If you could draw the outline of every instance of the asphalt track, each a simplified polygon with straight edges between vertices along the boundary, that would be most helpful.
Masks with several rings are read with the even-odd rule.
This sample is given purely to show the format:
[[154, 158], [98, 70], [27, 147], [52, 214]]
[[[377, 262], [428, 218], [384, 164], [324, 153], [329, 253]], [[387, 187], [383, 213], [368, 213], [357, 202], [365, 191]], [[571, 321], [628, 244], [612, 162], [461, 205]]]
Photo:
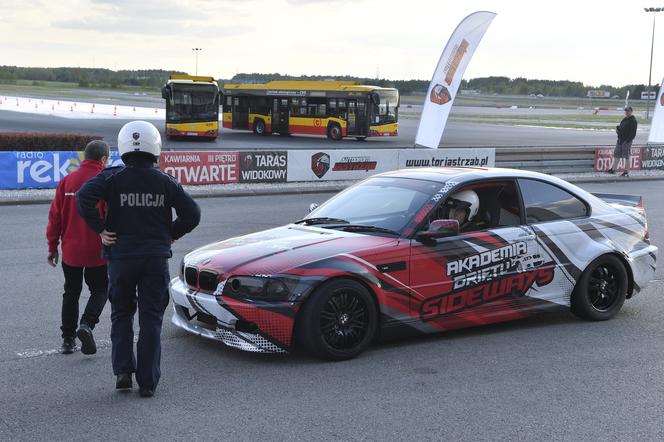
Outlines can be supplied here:
[[[110, 366], [108, 305], [94, 334], [101, 346], [97, 355], [57, 355], [62, 271], [46, 265], [45, 227], [48, 205], [1, 206], [0, 211], [0, 280], [4, 283], [0, 295], [4, 316], [0, 324], [0, 440], [306, 440], [664, 440], [664, 377], [663, 266], [659, 266], [655, 281], [639, 296], [627, 302], [621, 313], [612, 321], [592, 323], [578, 320], [566, 311], [545, 314], [532, 319], [374, 345], [356, 360], [337, 363], [320, 362], [305, 355], [268, 356], [239, 352], [179, 330], [170, 324], [170, 305], [164, 325], [162, 381], [154, 399], [140, 399], [135, 391], [125, 394], [116, 392]], [[303, 216], [310, 202], [324, 201], [330, 194], [200, 199], [203, 215], [201, 227], [175, 244], [171, 272], [175, 272], [182, 254], [211, 241], [273, 227]], [[664, 207], [661, 203], [661, 181], [583, 185], [588, 189], [645, 195], [652, 241], [661, 246], [664, 235]]]
[[[448, 121], [440, 147], [551, 146], [590, 145], [610, 145], [615, 143], [615, 133], [611, 130], [567, 129]], [[359, 142], [352, 138], [337, 142], [328, 140], [323, 137], [298, 135], [283, 137], [276, 135], [259, 137], [247, 131], [234, 131], [222, 129], [220, 136], [216, 141], [197, 141], [165, 140], [163, 123], [154, 121], [162, 133], [165, 150], [226, 150], [249, 149], [381, 149], [413, 147], [419, 118], [415, 115], [400, 118], [399, 137], [370, 138], [363, 142]], [[69, 133], [73, 132], [101, 136], [114, 147], [117, 134], [122, 125], [131, 120], [121, 119], [74, 119], [5, 111], [0, 111], [0, 131], [43, 132]], [[647, 129], [640, 127], [635, 143], [645, 143], [647, 139]], [[502, 112], [511, 112], [503, 108]]]

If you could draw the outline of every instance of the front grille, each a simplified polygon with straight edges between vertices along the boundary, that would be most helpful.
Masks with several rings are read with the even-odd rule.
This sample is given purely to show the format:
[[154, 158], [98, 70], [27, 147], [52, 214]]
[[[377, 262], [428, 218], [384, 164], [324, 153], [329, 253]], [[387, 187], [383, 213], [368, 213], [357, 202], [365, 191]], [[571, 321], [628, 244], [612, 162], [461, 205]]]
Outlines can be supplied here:
[[186, 267], [185, 270], [184, 274], [185, 278], [185, 282], [191, 287], [197, 287], [198, 285], [198, 272], [196, 268], [194, 267]]
[[207, 270], [202, 270], [199, 275], [199, 284], [201, 289], [208, 291], [213, 291], [217, 288], [219, 277], [219, 275], [215, 272]]

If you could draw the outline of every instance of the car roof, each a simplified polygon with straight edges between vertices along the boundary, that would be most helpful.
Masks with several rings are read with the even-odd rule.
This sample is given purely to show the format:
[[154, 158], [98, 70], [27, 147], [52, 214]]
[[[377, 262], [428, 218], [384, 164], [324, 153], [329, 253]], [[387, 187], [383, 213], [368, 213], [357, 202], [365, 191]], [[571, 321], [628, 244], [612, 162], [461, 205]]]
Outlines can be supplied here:
[[460, 167], [425, 167], [421, 168], [409, 168], [396, 170], [375, 175], [377, 177], [405, 178], [420, 179], [444, 183], [451, 180], [460, 182], [471, 181], [479, 179], [504, 178], [512, 178], [516, 177], [527, 178], [542, 179], [548, 181], [563, 181], [554, 177], [540, 173], [522, 170], [503, 168]]

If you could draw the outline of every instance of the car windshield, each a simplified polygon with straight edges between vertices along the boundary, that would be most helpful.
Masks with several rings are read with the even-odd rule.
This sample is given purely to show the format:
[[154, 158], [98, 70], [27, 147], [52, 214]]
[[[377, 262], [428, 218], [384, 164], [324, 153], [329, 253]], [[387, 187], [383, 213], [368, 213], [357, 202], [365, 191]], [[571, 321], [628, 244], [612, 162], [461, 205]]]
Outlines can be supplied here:
[[169, 102], [167, 117], [169, 122], [192, 122], [215, 121], [218, 119], [217, 87], [209, 85], [172, 84], [172, 90]]
[[305, 219], [320, 219], [327, 218], [343, 220], [352, 225], [372, 226], [395, 231], [401, 233], [412, 218], [423, 206], [441, 187], [441, 183], [416, 179], [376, 177], [368, 179], [338, 194], [310, 213]]

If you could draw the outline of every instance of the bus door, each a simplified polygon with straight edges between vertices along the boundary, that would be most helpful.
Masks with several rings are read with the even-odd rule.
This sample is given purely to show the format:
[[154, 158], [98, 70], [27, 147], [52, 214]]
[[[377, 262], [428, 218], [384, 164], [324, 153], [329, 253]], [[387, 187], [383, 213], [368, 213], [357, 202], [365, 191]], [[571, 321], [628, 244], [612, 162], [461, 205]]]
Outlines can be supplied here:
[[368, 134], [368, 125], [367, 106], [367, 102], [361, 98], [357, 103], [356, 116], [356, 135], [367, 136]]
[[356, 120], [357, 118], [356, 109], [357, 111], [357, 100], [347, 100], [348, 109], [347, 130], [347, 135], [355, 135], [357, 130]]
[[248, 129], [249, 114], [248, 103], [248, 98], [240, 96], [238, 97], [233, 97], [232, 116], [232, 129]]
[[289, 133], [289, 100], [286, 98], [275, 99], [273, 101], [273, 125], [272, 130], [281, 134], [285, 134]]

